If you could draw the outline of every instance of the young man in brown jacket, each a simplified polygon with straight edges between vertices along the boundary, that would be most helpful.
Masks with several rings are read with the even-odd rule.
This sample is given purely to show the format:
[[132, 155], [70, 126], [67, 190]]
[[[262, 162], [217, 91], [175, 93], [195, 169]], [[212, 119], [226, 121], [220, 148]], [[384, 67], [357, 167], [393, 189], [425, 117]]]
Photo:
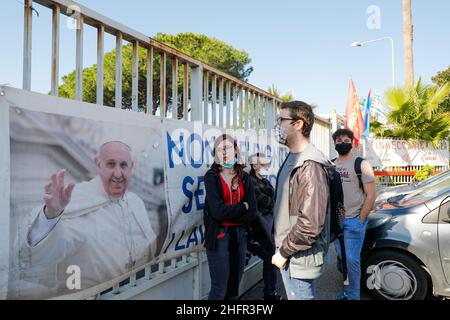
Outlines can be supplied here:
[[279, 143], [286, 145], [290, 151], [278, 174], [276, 189], [276, 198], [274, 210], [274, 221], [276, 252], [272, 259], [272, 263], [280, 268], [288, 299], [297, 300], [307, 300], [315, 298], [315, 281], [323, 272], [325, 256], [328, 250], [330, 237], [329, 190], [328, 173], [327, 168], [334, 165], [308, 140], [314, 123], [314, 114], [310, 105], [300, 101], [294, 101], [281, 104], [281, 109], [275, 130], [275, 136]]

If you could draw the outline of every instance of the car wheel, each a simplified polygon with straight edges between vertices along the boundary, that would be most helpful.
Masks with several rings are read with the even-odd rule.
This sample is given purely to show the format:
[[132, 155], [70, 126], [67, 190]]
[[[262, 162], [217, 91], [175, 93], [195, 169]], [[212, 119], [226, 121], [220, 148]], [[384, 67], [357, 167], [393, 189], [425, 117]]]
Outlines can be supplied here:
[[363, 282], [372, 297], [378, 300], [424, 300], [427, 294], [428, 288], [428, 277], [426, 272], [416, 260], [407, 254], [395, 251], [385, 250], [383, 251], [378, 251], [369, 256], [366, 261], [364, 270], [362, 274]]

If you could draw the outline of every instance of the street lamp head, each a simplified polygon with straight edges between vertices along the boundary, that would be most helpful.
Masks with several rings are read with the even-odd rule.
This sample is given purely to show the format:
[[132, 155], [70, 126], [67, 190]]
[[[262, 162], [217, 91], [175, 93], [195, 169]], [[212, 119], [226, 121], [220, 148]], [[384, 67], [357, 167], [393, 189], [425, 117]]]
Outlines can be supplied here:
[[362, 47], [363, 45], [363, 43], [358, 41], [354, 41], [356, 42], [352, 42], [351, 46], [356, 47]]

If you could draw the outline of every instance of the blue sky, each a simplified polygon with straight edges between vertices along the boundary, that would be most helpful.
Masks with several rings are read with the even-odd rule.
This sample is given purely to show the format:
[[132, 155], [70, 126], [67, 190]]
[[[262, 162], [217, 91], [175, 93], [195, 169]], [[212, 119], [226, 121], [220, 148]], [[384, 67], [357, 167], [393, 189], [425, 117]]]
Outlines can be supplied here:
[[[247, 51], [252, 59], [254, 70], [248, 81], [265, 90], [273, 83], [283, 92], [291, 91], [297, 99], [317, 104], [319, 113], [327, 113], [335, 107], [342, 115], [346, 104], [349, 75], [354, 79], [360, 97], [366, 96], [369, 89], [384, 92], [391, 84], [391, 54], [389, 41], [381, 41], [359, 48], [350, 47], [352, 41], [374, 39], [391, 35], [395, 42], [396, 84], [404, 82], [402, 15], [401, 0], [347, 0], [343, 1], [319, 0], [238, 1], [174, 0], [169, 1], [117, 0], [80, 0], [78, 2], [112, 19], [150, 36], [160, 32], [172, 34], [183, 32], [201, 33], [221, 40], [239, 49]], [[412, 0], [414, 32], [414, 61], [416, 78], [420, 75], [427, 84], [436, 72], [447, 68], [450, 64], [450, 0]], [[22, 87], [23, 8], [20, 0], [3, 0], [0, 12], [0, 84], [8, 83], [16, 87]], [[36, 4], [40, 16], [33, 15], [33, 39], [32, 90], [47, 93], [50, 87], [51, 11]], [[75, 68], [75, 31], [65, 28], [67, 20], [64, 16], [61, 20], [61, 54], [60, 77]], [[89, 66], [96, 63], [96, 34], [94, 28], [85, 29], [85, 42], [84, 65]], [[366, 24], [370, 16], [366, 11], [370, 5], [379, 6], [381, 25], [379, 29], [369, 29]], [[108, 35], [105, 40], [106, 52], [114, 48], [114, 38]]]

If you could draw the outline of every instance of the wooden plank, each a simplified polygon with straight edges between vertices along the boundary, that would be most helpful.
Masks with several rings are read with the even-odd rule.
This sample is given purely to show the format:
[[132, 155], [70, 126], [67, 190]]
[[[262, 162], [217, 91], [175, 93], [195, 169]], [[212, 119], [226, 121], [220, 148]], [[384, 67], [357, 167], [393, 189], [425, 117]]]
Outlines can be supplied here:
[[226, 86], [226, 128], [231, 128], [231, 85], [230, 81], [227, 81]]
[[219, 106], [218, 110], [219, 114], [219, 127], [222, 128], [223, 128], [224, 124], [224, 100], [224, 80], [225, 79], [221, 78], [219, 80]]
[[139, 67], [139, 55], [138, 57], [139, 49], [139, 43], [140, 42], [136, 41], [131, 45], [133, 46], [132, 51], [132, 98], [132, 110], [134, 111], [138, 111], [138, 89]]
[[239, 128], [243, 128], [244, 126], [244, 112], [243, 114], [244, 109], [244, 105], [243, 96], [244, 98], [243, 88], [239, 88]]
[[254, 105], [255, 111], [255, 127], [258, 131], [260, 128], [260, 110], [261, 112], [260, 103], [260, 96], [257, 94], [255, 94], [255, 101]]
[[115, 107], [121, 109], [122, 107], [122, 45], [122, 34], [119, 32], [116, 37], [116, 55], [115, 76]]
[[60, 10], [59, 6], [55, 6], [52, 11], [52, 57], [51, 62], [52, 60], [51, 67], [51, 95], [58, 96], [59, 78], [59, 46], [60, 40], [59, 42], [60, 34]]
[[238, 96], [238, 87], [234, 86], [232, 91], [233, 95], [233, 107], [232, 111], [233, 117], [233, 128], [236, 129], [237, 127], [237, 120], [238, 106], [237, 108], [238, 100], [237, 102]]
[[201, 107], [202, 103], [202, 91], [203, 69], [200, 67], [190, 68], [191, 90], [191, 121], [201, 121], [202, 119]]
[[96, 83], [97, 83], [96, 101], [98, 105], [103, 105], [104, 95], [104, 26], [100, 25], [97, 29], [97, 79]]
[[178, 114], [178, 62], [177, 58], [173, 58], [172, 61], [172, 116], [173, 120], [178, 118], [177, 112]]
[[166, 67], [167, 57], [166, 53], [162, 53], [160, 56], [160, 116], [165, 117], [167, 116], [166, 103]]
[[249, 101], [250, 99], [249, 105], [250, 103], [249, 112], [250, 110], [249, 118], [249, 122], [250, 128], [255, 128], [255, 97], [253, 92], [250, 92], [250, 94]]
[[209, 122], [209, 74], [208, 72], [204, 72], [203, 83], [203, 115], [204, 113], [203, 119], [205, 124], [208, 124]]
[[217, 76], [214, 74], [212, 78], [212, 125], [215, 126], [217, 125]]
[[82, 15], [80, 15], [77, 20], [76, 41], [76, 83], [75, 94], [76, 100], [82, 101], [83, 97], [83, 56], [84, 26], [84, 22], [83, 24], [84, 19]]
[[249, 108], [249, 93], [246, 89], [245, 91], [244, 105], [245, 117], [245, 129], [249, 129]]
[[183, 118], [184, 120], [188, 120], [188, 114], [189, 94], [189, 66], [186, 62], [182, 65], [184, 66], [183, 71]]
[[154, 70], [153, 53], [153, 48], [151, 48], [147, 50], [147, 78], [146, 99], [146, 109], [145, 109], [147, 113], [152, 113], [153, 107], [153, 74]]

